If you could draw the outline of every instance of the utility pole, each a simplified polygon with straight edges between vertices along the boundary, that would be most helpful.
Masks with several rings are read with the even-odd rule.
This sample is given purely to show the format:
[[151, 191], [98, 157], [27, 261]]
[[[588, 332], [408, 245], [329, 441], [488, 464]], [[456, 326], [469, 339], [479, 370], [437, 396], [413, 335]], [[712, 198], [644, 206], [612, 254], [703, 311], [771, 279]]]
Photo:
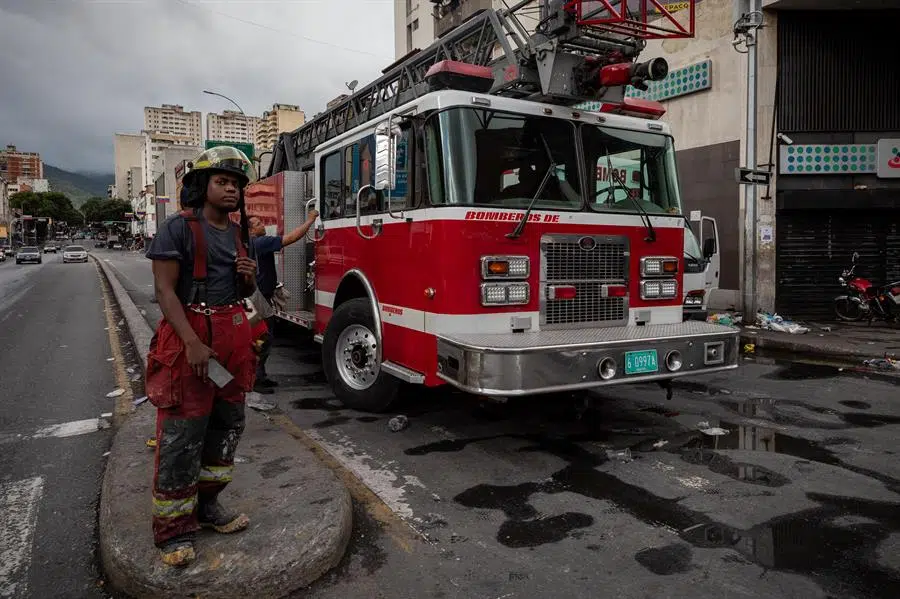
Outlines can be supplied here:
[[[757, 32], [763, 25], [763, 15], [761, 9], [761, 0], [735, 0], [735, 20], [733, 45], [736, 51], [747, 54], [745, 155], [746, 167], [754, 171], [757, 167]], [[744, 185], [745, 196], [744, 209], [744, 242], [742, 299], [744, 318], [754, 320], [758, 308], [756, 286], [758, 238], [758, 217], [757, 184]]]

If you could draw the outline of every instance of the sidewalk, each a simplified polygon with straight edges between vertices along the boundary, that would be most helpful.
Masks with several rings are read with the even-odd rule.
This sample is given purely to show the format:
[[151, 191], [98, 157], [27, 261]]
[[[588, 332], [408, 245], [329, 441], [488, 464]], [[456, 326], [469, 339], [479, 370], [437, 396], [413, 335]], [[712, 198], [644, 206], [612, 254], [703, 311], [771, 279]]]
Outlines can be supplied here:
[[806, 334], [794, 334], [747, 327], [741, 328], [741, 345], [754, 344], [755, 350], [772, 351], [804, 355], [847, 362], [860, 366], [868, 359], [900, 357], [900, 329], [887, 327], [882, 322], [871, 326], [864, 323], [802, 323], [810, 329]]
[[[186, 569], [175, 570], [163, 565], [153, 544], [150, 523], [151, 486], [154, 452], [146, 447], [145, 441], [154, 435], [155, 409], [147, 402], [134, 409], [116, 433], [102, 486], [99, 517], [101, 562], [113, 588], [132, 597], [197, 597], [212, 598], [281, 597], [305, 587], [339, 563], [349, 542], [352, 525], [352, 507], [349, 492], [310, 450], [261, 413], [247, 409], [247, 425], [237, 452], [235, 477], [222, 496], [229, 505], [248, 514], [252, 523], [247, 530], [234, 535], [200, 534], [197, 541], [198, 560]], [[147, 348], [153, 332], [109, 266], [92, 256], [102, 269], [123, 312], [131, 336], [145, 368]]]

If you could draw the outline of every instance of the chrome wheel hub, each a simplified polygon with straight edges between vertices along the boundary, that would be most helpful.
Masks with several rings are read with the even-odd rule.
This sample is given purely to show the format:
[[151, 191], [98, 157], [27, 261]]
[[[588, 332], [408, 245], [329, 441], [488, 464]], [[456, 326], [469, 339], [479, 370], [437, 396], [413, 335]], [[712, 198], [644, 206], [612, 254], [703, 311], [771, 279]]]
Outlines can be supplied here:
[[365, 390], [373, 385], [380, 371], [380, 365], [377, 358], [377, 343], [374, 333], [363, 325], [355, 324], [344, 329], [339, 335], [335, 349], [335, 359], [338, 372], [344, 383], [356, 390]]

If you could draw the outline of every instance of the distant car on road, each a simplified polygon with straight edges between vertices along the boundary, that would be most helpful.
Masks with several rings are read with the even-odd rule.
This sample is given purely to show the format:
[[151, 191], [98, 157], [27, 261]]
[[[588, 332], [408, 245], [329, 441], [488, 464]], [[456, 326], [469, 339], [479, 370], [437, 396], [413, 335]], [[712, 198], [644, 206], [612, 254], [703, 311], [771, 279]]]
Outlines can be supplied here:
[[46, 244], [44, 248], [44, 253], [57, 253], [58, 251], [58, 246], [54, 244]]
[[64, 248], [63, 253], [63, 263], [74, 262], [88, 262], [88, 256], [87, 252], [83, 246], [75, 245], [71, 245]]
[[0, 262], [5, 262], [6, 260], [6, 252], [2, 249], [0, 249]]
[[42, 263], [42, 257], [39, 248], [34, 246], [22, 246], [16, 255], [16, 264], [20, 264], [24, 262], [30, 262], [40, 264]]

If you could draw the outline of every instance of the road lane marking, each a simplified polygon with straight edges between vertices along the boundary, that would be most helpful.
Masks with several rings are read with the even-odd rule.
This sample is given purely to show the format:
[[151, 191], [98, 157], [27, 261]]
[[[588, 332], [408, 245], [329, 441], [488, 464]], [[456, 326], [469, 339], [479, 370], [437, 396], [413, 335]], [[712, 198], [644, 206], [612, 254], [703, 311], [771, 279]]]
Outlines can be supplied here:
[[101, 430], [101, 418], [93, 418], [52, 425], [41, 428], [31, 435], [32, 438], [40, 438], [57, 437], [62, 438], [82, 435]]
[[0, 598], [7, 599], [27, 597], [28, 570], [30, 565], [34, 534], [37, 516], [37, 508], [43, 492], [44, 479], [39, 476], [6, 484], [0, 485], [0, 562]]

